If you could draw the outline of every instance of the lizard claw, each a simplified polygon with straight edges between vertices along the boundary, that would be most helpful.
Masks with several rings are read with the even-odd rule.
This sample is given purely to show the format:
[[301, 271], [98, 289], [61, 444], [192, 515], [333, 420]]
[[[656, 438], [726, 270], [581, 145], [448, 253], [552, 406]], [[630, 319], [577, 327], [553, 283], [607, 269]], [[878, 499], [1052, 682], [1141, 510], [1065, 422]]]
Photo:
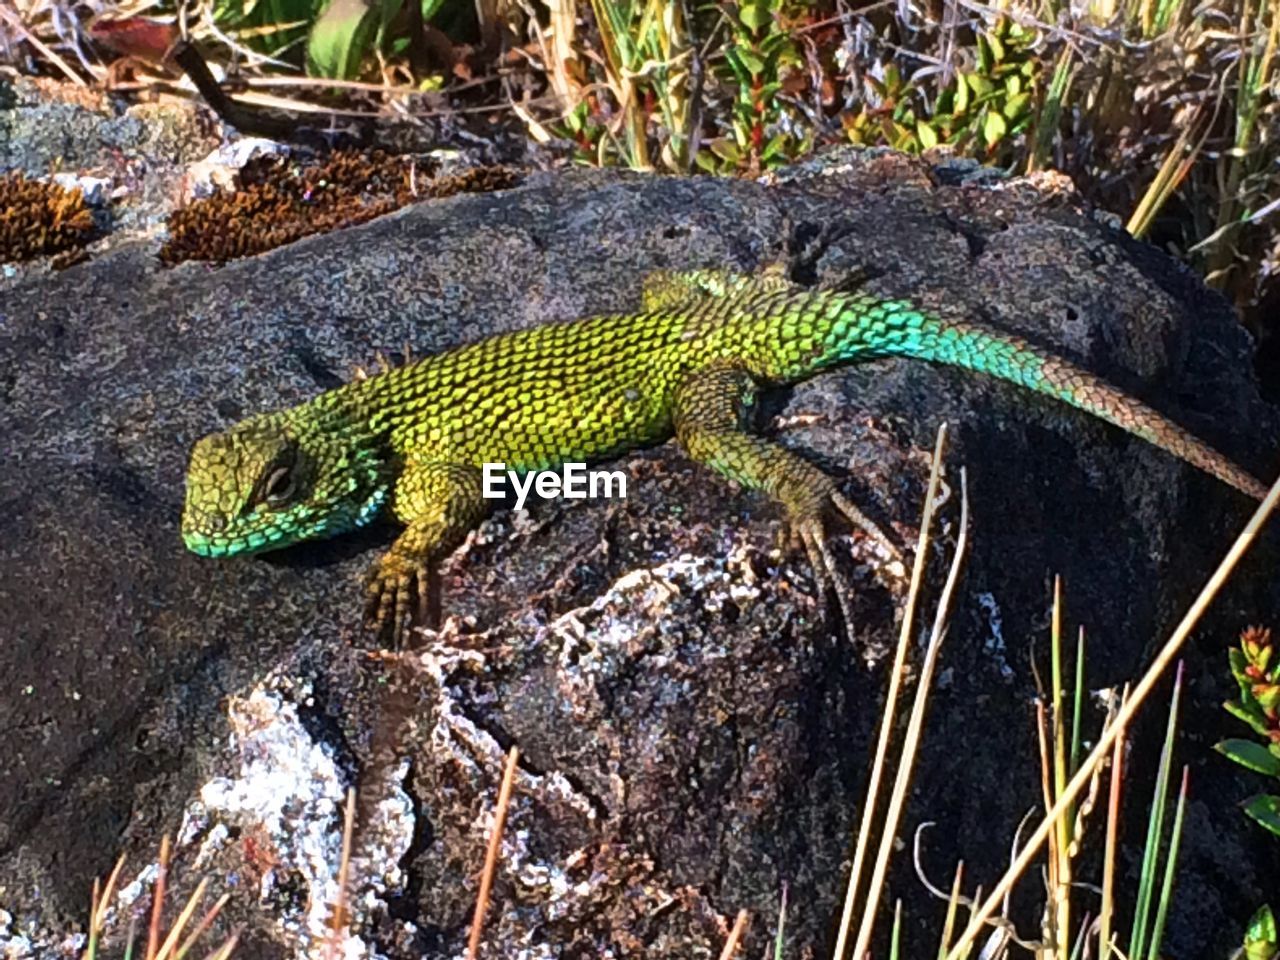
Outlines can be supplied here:
[[848, 587], [839, 571], [829, 546], [821, 508], [829, 503], [854, 525], [866, 533], [891, 558], [889, 572], [898, 577], [905, 575], [905, 562], [902, 554], [881, 528], [852, 503], [832, 488], [809, 509], [791, 519], [791, 527], [794, 535], [804, 547], [816, 582], [816, 587], [820, 597], [825, 597], [829, 590], [835, 593], [846, 628], [851, 630], [853, 623], [853, 609]]
[[381, 558], [371, 573], [366, 591], [365, 624], [379, 636], [390, 635], [392, 646], [398, 649], [406, 649], [410, 628], [416, 624], [426, 624], [429, 619], [431, 591], [429, 566], [424, 562], [411, 560], [397, 555], [393, 552]]

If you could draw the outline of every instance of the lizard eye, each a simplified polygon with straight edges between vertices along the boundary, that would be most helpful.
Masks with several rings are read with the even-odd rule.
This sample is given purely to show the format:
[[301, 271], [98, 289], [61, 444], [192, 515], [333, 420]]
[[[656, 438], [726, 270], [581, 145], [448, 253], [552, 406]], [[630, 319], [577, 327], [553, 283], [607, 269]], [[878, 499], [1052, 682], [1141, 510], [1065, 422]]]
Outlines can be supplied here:
[[294, 493], [295, 484], [292, 467], [286, 466], [281, 466], [276, 468], [271, 472], [263, 486], [262, 500], [270, 505], [280, 505], [288, 501]]

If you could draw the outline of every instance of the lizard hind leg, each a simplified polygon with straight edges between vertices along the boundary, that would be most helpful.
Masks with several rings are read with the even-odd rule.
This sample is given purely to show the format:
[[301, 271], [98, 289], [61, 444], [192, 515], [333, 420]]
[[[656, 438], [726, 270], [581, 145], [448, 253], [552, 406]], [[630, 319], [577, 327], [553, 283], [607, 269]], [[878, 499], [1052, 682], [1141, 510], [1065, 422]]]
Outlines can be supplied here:
[[815, 466], [774, 441], [747, 432], [747, 414], [754, 401], [756, 383], [749, 373], [739, 368], [727, 367], [693, 372], [678, 385], [674, 398], [674, 421], [678, 441], [691, 458], [748, 487], [765, 491], [784, 505], [792, 533], [803, 545], [822, 595], [833, 587], [847, 628], [852, 625], [850, 598], [827, 542], [826, 517], [834, 509], [875, 540], [896, 561], [902, 560], [899, 552], [881, 528], [839, 493], [834, 481]]
[[392, 510], [407, 526], [388, 551], [375, 564], [370, 573], [366, 593], [365, 621], [380, 637], [388, 634], [394, 647], [404, 649], [411, 627], [428, 623], [433, 606], [432, 588], [434, 564], [456, 548], [486, 512], [481, 472], [474, 467], [452, 464], [409, 460], [393, 493]]

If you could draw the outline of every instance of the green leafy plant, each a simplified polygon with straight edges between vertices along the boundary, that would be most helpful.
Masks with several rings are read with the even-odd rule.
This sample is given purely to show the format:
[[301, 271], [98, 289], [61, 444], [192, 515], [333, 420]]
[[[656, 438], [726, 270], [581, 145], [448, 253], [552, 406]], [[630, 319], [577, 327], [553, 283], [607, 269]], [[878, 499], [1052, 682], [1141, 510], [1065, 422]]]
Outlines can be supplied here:
[[[1249, 726], [1264, 742], [1245, 739], [1228, 739], [1215, 745], [1215, 749], [1240, 765], [1280, 781], [1280, 660], [1268, 628], [1250, 626], [1241, 633], [1239, 647], [1229, 651], [1230, 668], [1240, 690], [1239, 698], [1223, 704], [1226, 710]], [[1244, 804], [1245, 814], [1276, 835], [1280, 837], [1280, 795], [1256, 795]]]
[[729, 118], [729, 134], [712, 140], [696, 159], [699, 167], [710, 172], [751, 171], [774, 168], [811, 149], [813, 135], [801, 133], [780, 96], [792, 76], [798, 75], [804, 62], [792, 28], [802, 11], [785, 0], [748, 0], [724, 11], [729, 36], [716, 74], [735, 90]]
[[1041, 90], [1042, 64], [1033, 46], [1037, 39], [1035, 32], [1002, 17], [992, 28], [979, 32], [976, 39], [977, 62], [972, 70], [958, 70], [930, 107], [926, 80], [907, 79], [895, 63], [887, 64], [880, 77], [867, 76], [866, 81], [873, 95], [860, 112], [845, 119], [845, 132], [852, 142], [863, 145], [882, 144], [912, 153], [943, 145], [1001, 162], [1011, 162], [1016, 141], [1030, 130], [1042, 100], [1050, 110], [1045, 119], [1055, 124], [1069, 73], [1066, 61], [1056, 72], [1047, 98]]

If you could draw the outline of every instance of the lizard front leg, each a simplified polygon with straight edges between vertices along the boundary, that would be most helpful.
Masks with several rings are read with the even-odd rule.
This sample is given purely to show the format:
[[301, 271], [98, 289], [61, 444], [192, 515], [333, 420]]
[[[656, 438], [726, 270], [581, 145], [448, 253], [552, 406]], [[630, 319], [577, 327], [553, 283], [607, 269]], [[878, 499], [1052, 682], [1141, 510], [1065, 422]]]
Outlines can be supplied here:
[[775, 442], [747, 432], [747, 414], [754, 402], [757, 386], [749, 372], [730, 367], [691, 372], [675, 389], [673, 418], [678, 441], [691, 458], [748, 487], [764, 491], [784, 504], [791, 529], [805, 548], [821, 591], [833, 585], [847, 625], [851, 624], [851, 606], [842, 587], [825, 537], [824, 518], [832, 506], [886, 549], [895, 560], [901, 560], [899, 552], [882, 530], [839, 492], [834, 481], [815, 466]]
[[372, 569], [367, 589], [366, 622], [381, 636], [389, 632], [394, 646], [403, 648], [410, 626], [426, 622], [430, 596], [429, 580], [432, 565], [456, 548], [486, 513], [481, 470], [470, 466], [409, 459], [393, 491], [391, 506], [396, 517], [408, 526]]

